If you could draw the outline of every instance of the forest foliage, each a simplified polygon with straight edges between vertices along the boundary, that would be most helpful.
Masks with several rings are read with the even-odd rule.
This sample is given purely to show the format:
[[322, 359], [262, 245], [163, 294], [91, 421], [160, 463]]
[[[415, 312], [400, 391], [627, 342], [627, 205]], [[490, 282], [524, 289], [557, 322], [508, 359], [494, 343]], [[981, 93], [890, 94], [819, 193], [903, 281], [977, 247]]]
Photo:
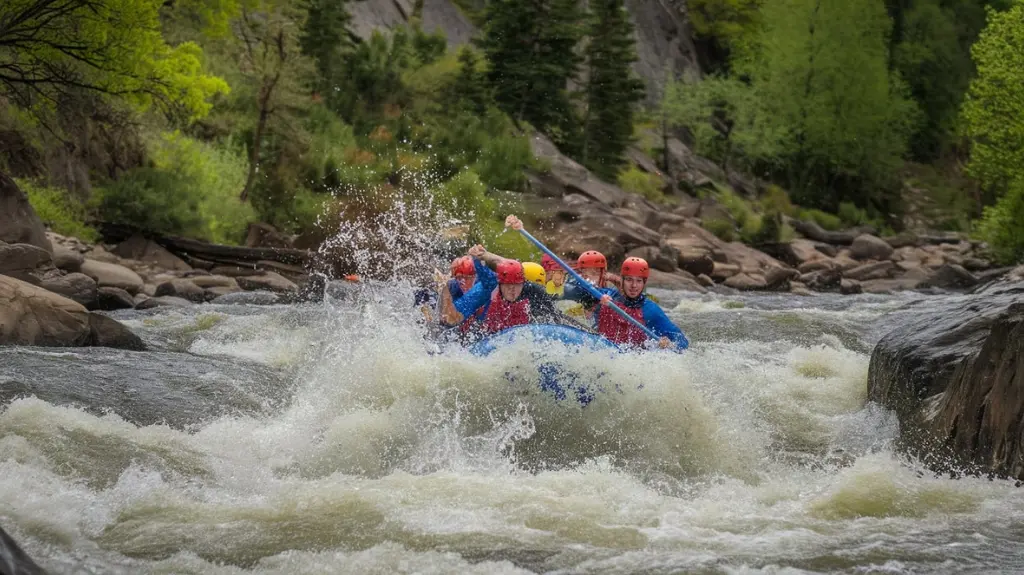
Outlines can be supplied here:
[[[420, 204], [446, 224], [469, 223], [472, 239], [497, 238], [501, 202], [526, 187], [525, 168], [542, 169], [531, 153], [528, 137], [536, 128], [596, 174], [656, 201], [671, 201], [673, 182], [639, 170], [625, 159], [638, 125], [651, 118], [727, 169], [755, 175], [768, 185], [762, 197], [739, 200], [778, 211], [776, 196], [785, 195], [785, 210], [831, 227], [864, 223], [898, 230], [908, 172], [957, 173], [940, 192], [970, 213], [941, 220], [990, 241], [999, 260], [1024, 258], [1024, 172], [1024, 0], [687, 0], [688, 11], [707, 75], [672, 78], [659, 109], [643, 109], [644, 85], [633, 71], [636, 34], [623, 0], [461, 0], [457, 3], [480, 28], [470, 45], [451, 46], [443, 34], [422, 29], [418, 1], [406, 25], [357, 38], [345, 0], [13, 0], [0, 5], [0, 169], [20, 179], [52, 226], [90, 236], [85, 220], [128, 222], [159, 231], [231, 243], [243, 240], [247, 223], [264, 220], [313, 244], [339, 219], [387, 210], [399, 202]], [[731, 195], [720, 193], [746, 223], [734, 230], [742, 240], [755, 241], [766, 212], [749, 217]]]

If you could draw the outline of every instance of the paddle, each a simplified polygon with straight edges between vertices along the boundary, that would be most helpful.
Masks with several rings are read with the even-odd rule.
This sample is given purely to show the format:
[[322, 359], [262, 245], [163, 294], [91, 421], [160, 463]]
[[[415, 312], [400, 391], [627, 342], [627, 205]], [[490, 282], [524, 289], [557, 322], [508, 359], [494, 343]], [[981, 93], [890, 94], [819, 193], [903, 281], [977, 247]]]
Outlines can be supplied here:
[[[603, 294], [595, 287], [582, 277], [555, 254], [524, 229], [517, 230], [526, 238], [549, 256], [565, 270], [582, 287], [596, 299], [600, 300]], [[613, 302], [609, 302], [608, 306], [636, 327], [641, 330], [650, 337], [656, 340], [660, 339], [658, 336], [632, 316], [630, 315]]]

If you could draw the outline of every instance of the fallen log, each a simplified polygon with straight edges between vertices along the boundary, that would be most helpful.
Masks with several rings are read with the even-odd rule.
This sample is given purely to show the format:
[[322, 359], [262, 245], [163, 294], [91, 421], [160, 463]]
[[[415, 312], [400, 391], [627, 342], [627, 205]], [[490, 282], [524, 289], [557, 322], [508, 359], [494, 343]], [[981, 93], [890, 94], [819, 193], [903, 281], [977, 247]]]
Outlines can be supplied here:
[[192, 260], [233, 265], [257, 266], [262, 262], [274, 262], [282, 264], [305, 267], [312, 257], [312, 252], [293, 248], [277, 247], [247, 247], [218, 244], [177, 236], [160, 234], [140, 229], [124, 224], [101, 223], [99, 227], [105, 240], [118, 243], [137, 233], [154, 242], [187, 261]]

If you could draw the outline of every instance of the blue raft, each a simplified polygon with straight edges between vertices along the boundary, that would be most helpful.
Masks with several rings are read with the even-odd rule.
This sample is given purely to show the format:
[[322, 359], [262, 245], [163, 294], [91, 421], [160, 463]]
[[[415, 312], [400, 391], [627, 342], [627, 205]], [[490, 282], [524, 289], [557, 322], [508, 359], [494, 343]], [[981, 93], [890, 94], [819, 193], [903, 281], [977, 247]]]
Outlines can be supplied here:
[[[596, 392], [604, 390], [598, 381], [583, 381], [583, 376], [561, 365], [546, 353], [548, 347], [545, 343], [556, 342], [579, 348], [597, 351], [606, 350], [613, 352], [621, 351], [618, 346], [603, 337], [570, 326], [549, 324], [526, 324], [502, 330], [477, 342], [468, 348], [471, 354], [484, 357], [501, 347], [505, 347], [527, 338], [535, 347], [531, 353], [539, 375], [539, 387], [546, 392], [550, 392], [560, 401], [572, 396], [584, 406], [593, 401]], [[506, 377], [514, 381], [514, 376], [506, 372]]]

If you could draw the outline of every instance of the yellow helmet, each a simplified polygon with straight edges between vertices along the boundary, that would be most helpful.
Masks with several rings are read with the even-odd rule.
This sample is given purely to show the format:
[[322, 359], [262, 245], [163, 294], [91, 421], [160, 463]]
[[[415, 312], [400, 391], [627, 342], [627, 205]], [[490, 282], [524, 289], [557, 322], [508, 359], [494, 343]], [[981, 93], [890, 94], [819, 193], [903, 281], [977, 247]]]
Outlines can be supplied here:
[[524, 262], [522, 265], [524, 274], [526, 281], [533, 282], [543, 286], [546, 284], [546, 274], [544, 268], [539, 264], [532, 262]]

